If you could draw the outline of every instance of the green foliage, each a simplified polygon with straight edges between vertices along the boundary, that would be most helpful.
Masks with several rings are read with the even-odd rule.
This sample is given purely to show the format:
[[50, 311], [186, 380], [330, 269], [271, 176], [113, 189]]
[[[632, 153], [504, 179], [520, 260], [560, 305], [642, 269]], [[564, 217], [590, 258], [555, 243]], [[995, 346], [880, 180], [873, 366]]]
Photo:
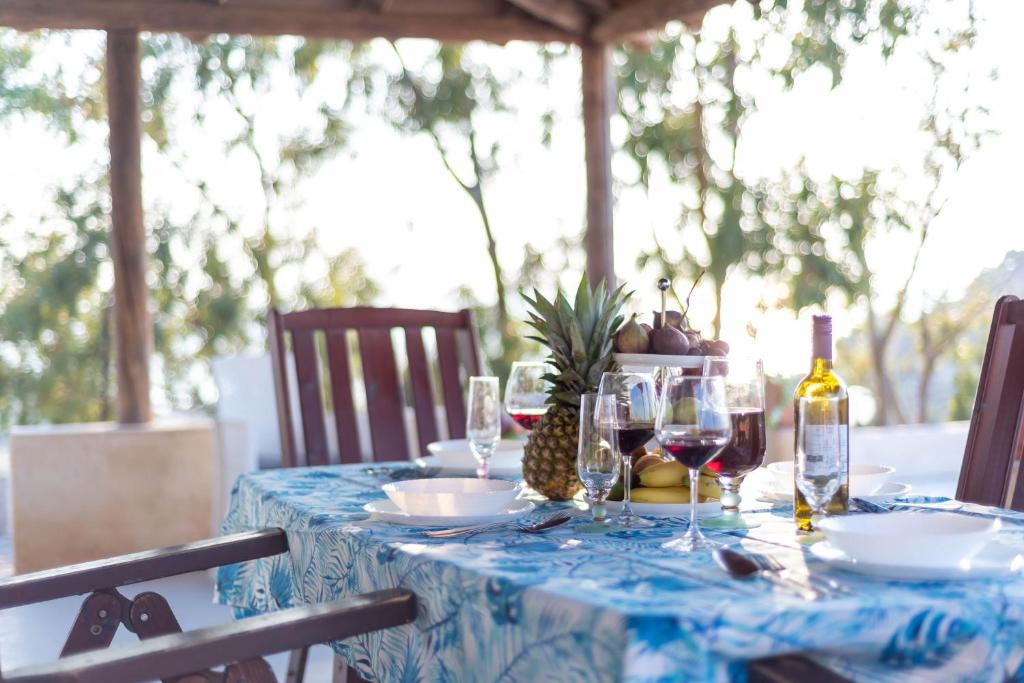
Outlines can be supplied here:
[[[158, 195], [146, 207], [159, 387], [172, 408], [189, 409], [207, 402], [205, 360], [215, 355], [240, 351], [261, 343], [266, 304], [290, 307], [368, 304], [379, 292], [358, 254], [350, 250], [325, 255], [319, 248], [316, 229], [296, 235], [289, 224], [295, 206], [291, 198], [297, 186], [345, 143], [347, 128], [341, 107], [305, 93], [318, 77], [321, 58], [349, 49], [341, 44], [289, 39], [273, 40], [219, 36], [197, 46], [179, 36], [153, 35], [142, 42], [144, 132], [157, 149], [197, 189], [197, 202], [191, 207], [171, 206]], [[11, 224], [28, 238], [0, 248], [0, 272], [7, 274], [0, 292], [0, 424], [110, 420], [114, 383], [106, 169], [88, 168], [71, 188], [56, 190], [53, 217], [37, 231]], [[58, 34], [23, 37], [0, 31], [0, 118], [32, 117], [76, 140], [84, 122], [102, 115], [102, 48], [89, 52], [79, 80], [41, 69]], [[259, 224], [216, 200], [215, 177], [188, 178], [187, 152], [176, 136], [179, 109], [189, 110], [194, 124], [202, 126], [213, 109], [226, 105], [235, 117], [234, 135], [215, 142], [228, 154], [248, 154], [259, 171], [259, 190], [265, 201]], [[261, 110], [270, 93], [272, 75], [280, 83], [282, 71], [294, 83], [302, 106], [313, 113], [301, 127], [282, 126]]]

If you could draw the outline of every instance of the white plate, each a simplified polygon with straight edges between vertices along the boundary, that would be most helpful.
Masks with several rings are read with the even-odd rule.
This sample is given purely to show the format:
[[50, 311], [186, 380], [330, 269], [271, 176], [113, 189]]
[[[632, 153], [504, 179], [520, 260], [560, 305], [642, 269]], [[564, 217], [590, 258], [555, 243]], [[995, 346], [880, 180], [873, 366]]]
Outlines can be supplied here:
[[[437, 456], [418, 457], [414, 462], [417, 466], [425, 468], [439, 468], [444, 474], [474, 476], [476, 475], [476, 464], [468, 468], [444, 466]], [[489, 465], [489, 471], [491, 475], [505, 477], [522, 477], [522, 472], [521, 462], [517, 461], [513, 463], [492, 459]]]
[[[864, 463], [851, 463], [849, 469], [850, 497], [864, 497], [870, 495], [877, 495], [882, 488], [891, 478], [896, 469], [889, 466]], [[792, 460], [772, 462], [765, 468], [772, 477], [772, 487], [777, 490], [790, 488], [793, 484], [794, 476], [794, 464]]]
[[[427, 447], [430, 455], [437, 458], [440, 466], [446, 469], [456, 470], [475, 471], [477, 465], [477, 461], [466, 439], [455, 439], [430, 443]], [[522, 459], [525, 442], [517, 439], [503, 439], [499, 443], [489, 462], [492, 468], [498, 467], [506, 470], [519, 467]]]
[[[908, 495], [911, 491], [913, 487], [909, 484], [890, 481], [883, 485], [875, 495], [863, 496], [859, 497], [872, 502], [880, 502]], [[784, 491], [767, 489], [761, 493], [760, 498], [767, 501], [789, 503], [793, 501], [793, 493], [792, 489]]]
[[678, 367], [703, 369], [705, 356], [691, 356], [648, 354], [635, 354], [613, 353], [613, 359], [624, 367], [639, 368]]
[[521, 484], [497, 478], [458, 477], [454, 478], [434, 478], [414, 479], [384, 484], [382, 489], [391, 501], [404, 512], [415, 515], [476, 516], [487, 516], [508, 508], [521, 491]]
[[527, 500], [517, 499], [505, 509], [495, 514], [479, 516], [450, 516], [428, 515], [411, 515], [401, 511], [391, 500], [374, 501], [363, 506], [364, 510], [370, 514], [372, 518], [391, 523], [415, 527], [456, 527], [495, 523], [518, 518], [533, 511], [536, 507], [534, 503]]
[[832, 567], [855, 573], [891, 579], [914, 580], [967, 580], [1004, 577], [1020, 573], [1024, 566], [1024, 554], [1019, 550], [996, 541], [988, 544], [977, 555], [964, 565], [929, 566], [916, 564], [913, 557], [905, 557], [886, 562], [868, 563], [851, 559], [826, 541], [822, 541], [810, 547], [810, 553]]
[[[688, 517], [690, 513], [690, 504], [668, 503], [641, 503], [633, 502], [631, 506], [635, 514], [662, 517]], [[698, 503], [697, 509], [699, 515], [718, 514], [721, 510], [720, 500]], [[609, 512], [616, 515], [621, 511], [623, 503], [619, 501], [608, 501], [607, 506]]]

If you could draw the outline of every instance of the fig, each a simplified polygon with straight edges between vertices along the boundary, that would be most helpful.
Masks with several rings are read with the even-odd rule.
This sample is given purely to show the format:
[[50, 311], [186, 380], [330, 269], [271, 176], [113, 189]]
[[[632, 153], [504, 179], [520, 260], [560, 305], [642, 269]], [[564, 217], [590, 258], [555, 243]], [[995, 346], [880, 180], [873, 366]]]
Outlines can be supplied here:
[[652, 326], [646, 323], [641, 323], [641, 327], [645, 329], [648, 333], [649, 336], [653, 331], [653, 330]]
[[636, 320], [636, 313], [629, 319], [616, 334], [614, 340], [614, 347], [617, 352], [631, 354], [640, 354], [647, 353], [650, 348], [650, 335]]
[[[682, 331], [685, 325], [685, 317], [680, 311], [666, 311], [665, 314], [666, 323], [670, 326]], [[654, 321], [653, 329], [658, 330], [661, 326], [661, 315], [660, 311], [653, 311]]]
[[719, 356], [727, 356], [729, 352], [730, 348], [729, 344], [722, 340], [714, 340], [709, 345], [710, 355]]
[[683, 332], [687, 339], [692, 350], [695, 347], [699, 347], [701, 340], [700, 335], [696, 332], [692, 330], [684, 330]]
[[664, 328], [655, 330], [651, 336], [651, 346], [656, 354], [672, 355], [686, 355], [690, 347], [687, 337], [679, 330], [669, 325]]

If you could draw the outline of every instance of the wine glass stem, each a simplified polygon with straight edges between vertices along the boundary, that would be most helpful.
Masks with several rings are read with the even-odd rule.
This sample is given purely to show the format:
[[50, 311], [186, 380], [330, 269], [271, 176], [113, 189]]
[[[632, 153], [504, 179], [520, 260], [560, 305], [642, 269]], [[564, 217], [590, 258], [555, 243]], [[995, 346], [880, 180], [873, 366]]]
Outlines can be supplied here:
[[697, 513], [698, 507], [699, 469], [689, 469], [690, 483], [691, 510], [690, 525], [687, 535], [694, 538], [698, 538], [701, 536], [698, 525], [698, 517]]
[[721, 498], [722, 511], [726, 515], [735, 515], [739, 513], [739, 506], [741, 502], [741, 498], [739, 489], [744, 477], [720, 477], [718, 480], [723, 492]]
[[488, 478], [489, 470], [488, 460], [484, 459], [479, 464], [476, 471], [478, 478], [484, 479]]
[[631, 506], [631, 480], [632, 460], [631, 455], [627, 454], [622, 456], [623, 460], [624, 493], [623, 502], [623, 514], [627, 516], [632, 516], [633, 512]]

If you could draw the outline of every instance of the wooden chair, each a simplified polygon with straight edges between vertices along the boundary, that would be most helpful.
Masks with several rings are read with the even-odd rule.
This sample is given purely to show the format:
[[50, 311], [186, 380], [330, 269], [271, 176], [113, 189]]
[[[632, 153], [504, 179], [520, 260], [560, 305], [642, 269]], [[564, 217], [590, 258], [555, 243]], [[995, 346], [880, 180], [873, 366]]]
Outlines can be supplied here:
[[[480, 374], [481, 363], [473, 314], [467, 310], [456, 312], [356, 307], [310, 310], [288, 313], [272, 310], [268, 316], [269, 338], [278, 410], [283, 466], [322, 465], [330, 463], [325, 415], [325, 383], [329, 385], [341, 464], [361, 462], [356, 405], [353, 396], [354, 365], [350, 360], [349, 332], [356, 338], [365, 394], [373, 459], [408, 459], [410, 438], [406, 431], [405, 406], [411, 403], [415, 416], [417, 454], [425, 454], [427, 444], [439, 438], [435, 395], [442, 396], [449, 438], [464, 437], [466, 415], [463, 388], [464, 376]], [[297, 448], [290, 396], [288, 341], [292, 350], [304, 448], [304, 459]], [[394, 329], [403, 330], [409, 399], [403, 398], [403, 381], [392, 340]], [[424, 330], [431, 327], [436, 344], [437, 370], [436, 376], [427, 357]]]
[[983, 363], [957, 491], [957, 500], [1001, 507], [1008, 503], [1013, 510], [1024, 510], [1024, 473], [1019, 466], [1024, 443], [1024, 302], [1014, 295], [1000, 297], [996, 304]]
[[[88, 593], [56, 663], [30, 666], [0, 675], [2, 683], [131, 683], [156, 680], [178, 683], [277, 683], [273, 672], [262, 656], [409, 623], [416, 617], [415, 595], [405, 590], [387, 590], [321, 604], [279, 611], [210, 628], [183, 632], [165, 599], [155, 592], [143, 592], [130, 600], [117, 590], [122, 586], [279, 554], [289, 549], [284, 531], [273, 528], [18, 576], [0, 582], [0, 609]], [[120, 625], [137, 634], [142, 642], [128, 647], [107, 649]], [[225, 664], [223, 672], [211, 669]]]

